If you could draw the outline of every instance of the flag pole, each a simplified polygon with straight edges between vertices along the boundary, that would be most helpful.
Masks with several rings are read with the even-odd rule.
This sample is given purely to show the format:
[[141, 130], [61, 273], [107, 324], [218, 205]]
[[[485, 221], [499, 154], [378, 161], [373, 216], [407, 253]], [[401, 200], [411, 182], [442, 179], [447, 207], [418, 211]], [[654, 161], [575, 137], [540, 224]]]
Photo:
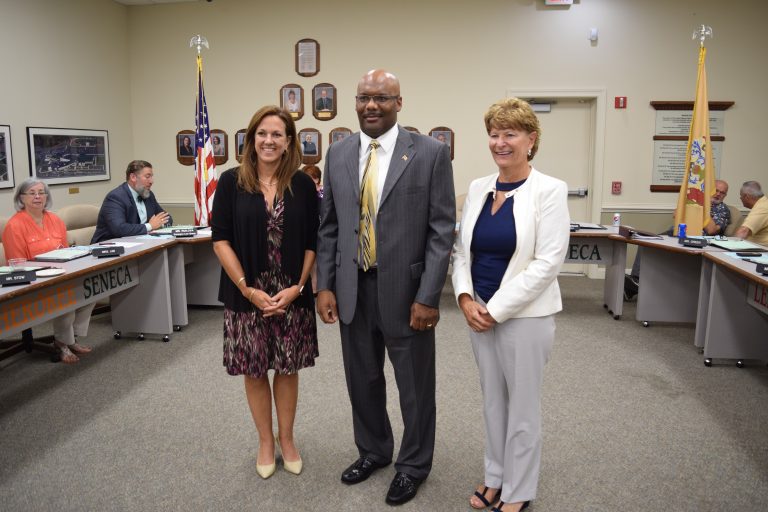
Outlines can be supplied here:
[[687, 146], [684, 174], [675, 212], [674, 234], [678, 236], [680, 224], [686, 224], [688, 236], [698, 236], [711, 221], [711, 198], [714, 187], [714, 166], [709, 125], [709, 117], [705, 63], [706, 55], [705, 40], [713, 36], [712, 27], [702, 25], [693, 32], [692, 39], [699, 40], [699, 54], [695, 98]]
[[217, 183], [217, 175], [215, 166], [214, 151], [211, 139], [209, 118], [203, 85], [202, 48], [209, 49], [209, 43], [204, 36], [197, 34], [190, 39], [189, 48], [195, 48], [197, 52], [197, 80], [198, 88], [196, 102], [195, 127], [195, 171], [194, 182], [195, 204], [195, 225], [202, 226], [210, 225], [211, 211]]

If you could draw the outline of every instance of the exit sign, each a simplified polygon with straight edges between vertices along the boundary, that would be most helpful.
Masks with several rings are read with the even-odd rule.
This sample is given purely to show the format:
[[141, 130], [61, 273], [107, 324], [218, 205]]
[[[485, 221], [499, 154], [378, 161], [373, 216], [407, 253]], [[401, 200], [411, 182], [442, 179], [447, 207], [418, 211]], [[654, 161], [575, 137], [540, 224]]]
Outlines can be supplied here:
[[573, 0], [545, 0], [545, 5], [571, 5], [573, 4]]

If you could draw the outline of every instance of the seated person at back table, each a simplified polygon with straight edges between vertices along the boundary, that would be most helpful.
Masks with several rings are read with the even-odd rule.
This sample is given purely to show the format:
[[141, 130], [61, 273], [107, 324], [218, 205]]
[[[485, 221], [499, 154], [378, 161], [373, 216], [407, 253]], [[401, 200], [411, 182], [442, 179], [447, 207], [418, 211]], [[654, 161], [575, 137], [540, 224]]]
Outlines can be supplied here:
[[[40, 254], [67, 246], [67, 231], [63, 221], [49, 210], [52, 204], [52, 198], [48, 186], [38, 179], [33, 177], [22, 182], [14, 195], [14, 207], [18, 212], [9, 219], [2, 234], [3, 247], [7, 259], [31, 259]], [[92, 348], [78, 344], [77, 336], [87, 336], [91, 313], [96, 303], [92, 303], [61, 315], [53, 319], [54, 344], [60, 352], [62, 362], [69, 364], [79, 362], [79, 355], [90, 353]]]
[[768, 246], [768, 200], [762, 191], [759, 183], [755, 181], [747, 181], [743, 185], [740, 191], [740, 195], [743, 205], [751, 210], [741, 226], [736, 231], [735, 236], [761, 245]]
[[128, 164], [126, 172], [126, 182], [109, 192], [105, 198], [100, 210], [96, 228], [91, 243], [95, 243], [112, 238], [143, 235], [153, 230], [172, 224], [172, 217], [162, 209], [151, 190], [153, 182], [153, 171], [152, 166], [149, 162], [141, 160], [134, 160]]

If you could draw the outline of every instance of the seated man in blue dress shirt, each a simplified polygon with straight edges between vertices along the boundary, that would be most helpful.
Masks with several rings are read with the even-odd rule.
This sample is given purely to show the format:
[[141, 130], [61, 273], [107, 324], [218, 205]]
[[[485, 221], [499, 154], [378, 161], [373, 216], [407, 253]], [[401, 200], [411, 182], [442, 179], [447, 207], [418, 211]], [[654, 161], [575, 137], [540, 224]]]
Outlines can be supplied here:
[[153, 171], [152, 166], [149, 162], [141, 160], [135, 160], [129, 163], [126, 172], [126, 182], [109, 192], [105, 198], [100, 210], [96, 228], [91, 243], [97, 243], [104, 240], [129, 236], [143, 235], [153, 230], [172, 224], [172, 217], [162, 209], [151, 190], [153, 182]]

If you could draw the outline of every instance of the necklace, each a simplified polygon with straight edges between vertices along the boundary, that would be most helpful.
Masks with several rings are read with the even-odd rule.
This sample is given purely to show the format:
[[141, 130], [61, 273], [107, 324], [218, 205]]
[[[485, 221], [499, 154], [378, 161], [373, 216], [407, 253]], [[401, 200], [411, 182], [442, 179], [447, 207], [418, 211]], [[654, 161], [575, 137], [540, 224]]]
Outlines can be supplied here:
[[276, 182], [268, 182], [264, 181], [260, 178], [257, 178], [259, 182], [265, 185], [270, 186], [276, 186]]

